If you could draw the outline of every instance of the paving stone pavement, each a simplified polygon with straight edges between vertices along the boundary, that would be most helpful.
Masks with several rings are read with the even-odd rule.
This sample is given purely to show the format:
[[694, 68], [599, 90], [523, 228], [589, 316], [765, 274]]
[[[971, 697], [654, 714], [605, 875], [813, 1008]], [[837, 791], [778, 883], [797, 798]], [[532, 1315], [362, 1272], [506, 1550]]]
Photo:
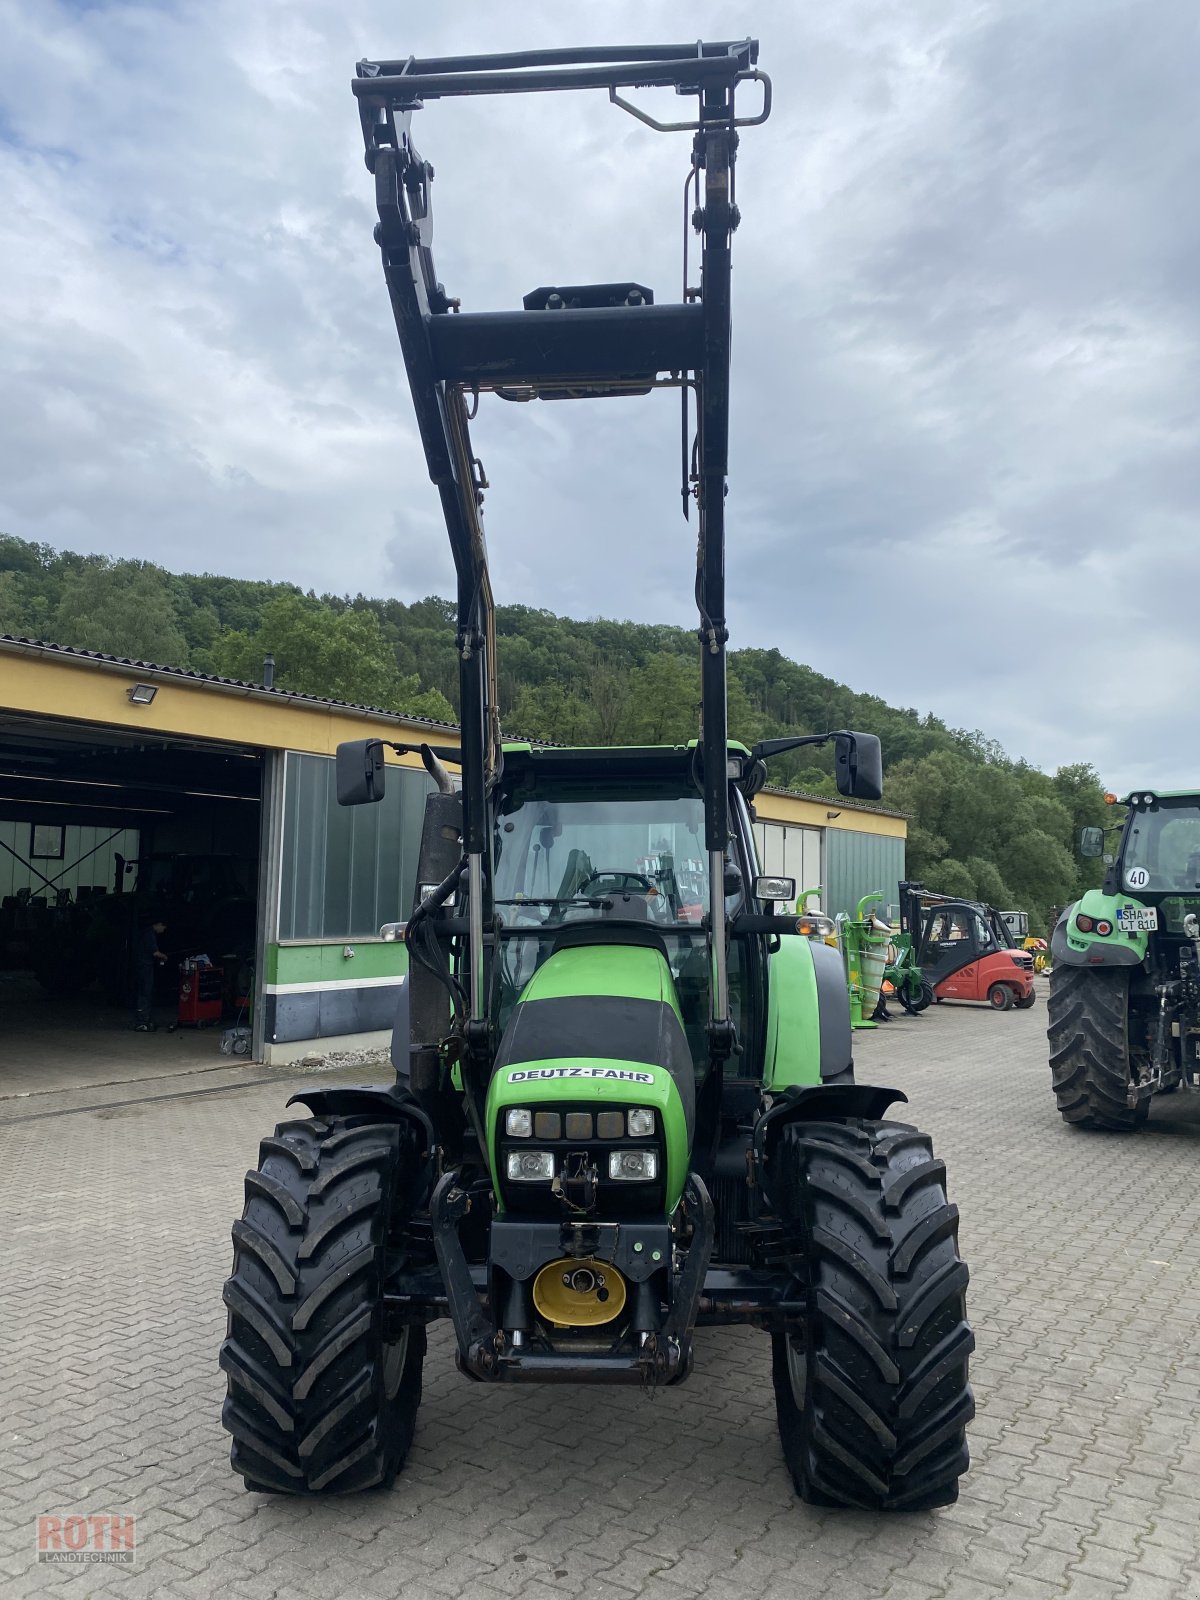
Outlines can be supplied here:
[[[0, 1115], [4, 1335], [0, 1379], [0, 1595], [42, 1595], [326, 1600], [685, 1599], [988, 1600], [1179, 1600], [1200, 1595], [1200, 1341], [1200, 1095], [1160, 1100], [1135, 1138], [1077, 1134], [1059, 1122], [1044, 1061], [1044, 987], [1035, 1010], [1004, 1015], [950, 1005], [859, 1037], [859, 1078], [904, 1088], [911, 1119], [932, 1133], [962, 1215], [976, 1337], [973, 1463], [957, 1505], [934, 1514], [887, 1517], [805, 1508], [795, 1497], [777, 1446], [766, 1337], [749, 1330], [703, 1330], [693, 1379], [650, 1399], [632, 1391], [579, 1388], [487, 1389], [456, 1375], [446, 1326], [434, 1329], [415, 1447], [393, 1491], [317, 1503], [248, 1494], [229, 1471], [216, 1354], [225, 1326], [220, 1294], [244, 1172], [294, 1084], [253, 1082], [263, 1069], [144, 1086], [147, 1102], [103, 1108], [131, 1087], [9, 1101]], [[36, 1567], [32, 1554], [38, 1512], [135, 1512], [139, 1554], [134, 1567]], [[163, 1099], [197, 1083], [227, 1091]]]

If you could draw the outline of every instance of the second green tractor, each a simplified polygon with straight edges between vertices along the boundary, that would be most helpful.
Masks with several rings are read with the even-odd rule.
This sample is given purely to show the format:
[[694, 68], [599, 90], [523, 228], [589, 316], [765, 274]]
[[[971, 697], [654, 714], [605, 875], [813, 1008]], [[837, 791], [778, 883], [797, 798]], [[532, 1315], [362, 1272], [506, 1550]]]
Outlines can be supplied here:
[[1085, 827], [1080, 840], [1081, 854], [1095, 859], [1105, 854], [1105, 835], [1117, 835], [1107, 858], [1103, 886], [1088, 892], [1062, 912], [1052, 934], [1048, 1030], [1053, 1089], [1064, 1121], [1082, 1129], [1127, 1132], [1145, 1123], [1154, 1096], [1195, 1089], [1200, 1082], [1200, 792], [1144, 790], [1126, 795], [1124, 823], [1111, 828]]

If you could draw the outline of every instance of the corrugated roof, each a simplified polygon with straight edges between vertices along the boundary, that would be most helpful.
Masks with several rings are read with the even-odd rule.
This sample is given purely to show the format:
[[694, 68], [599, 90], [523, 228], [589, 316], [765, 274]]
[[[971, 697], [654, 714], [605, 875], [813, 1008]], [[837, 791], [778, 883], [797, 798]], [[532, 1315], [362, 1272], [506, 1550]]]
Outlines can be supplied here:
[[50, 642], [0, 634], [0, 648], [13, 648], [62, 657], [82, 663], [88, 662], [152, 676], [162, 676], [233, 691], [249, 692], [282, 700], [349, 711], [449, 731], [457, 731], [457, 725], [388, 708], [381, 708], [209, 674], [176, 666], [158, 664]]
[[825, 794], [766, 785], [761, 793], [793, 798], [824, 804], [830, 808], [854, 810], [911, 821], [911, 813], [888, 809], [880, 804], [848, 798], [838, 794]]

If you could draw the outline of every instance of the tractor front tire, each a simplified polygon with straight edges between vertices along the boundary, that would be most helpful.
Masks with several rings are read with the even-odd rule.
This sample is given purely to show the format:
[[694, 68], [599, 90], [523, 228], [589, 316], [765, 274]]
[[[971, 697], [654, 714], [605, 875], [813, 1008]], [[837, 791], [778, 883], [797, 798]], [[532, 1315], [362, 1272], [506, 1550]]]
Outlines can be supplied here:
[[219, 1356], [229, 1384], [221, 1420], [233, 1437], [230, 1462], [251, 1490], [296, 1494], [341, 1493], [391, 1485], [411, 1445], [421, 1392], [426, 1333], [423, 1324], [388, 1329], [383, 1322], [382, 1284], [385, 1248], [390, 1229], [418, 1190], [421, 1162], [414, 1131], [404, 1126], [313, 1119], [282, 1124], [260, 1147], [259, 1168], [247, 1174], [244, 1217], [233, 1225], [234, 1267], [222, 1295], [228, 1310], [228, 1334]]
[[813, 1505], [913, 1511], [953, 1504], [969, 1459], [964, 1429], [975, 1412], [967, 1365], [975, 1341], [964, 1315], [968, 1271], [957, 1250], [958, 1211], [946, 1201], [943, 1162], [934, 1159], [929, 1138], [903, 1123], [857, 1121], [795, 1123], [783, 1130], [772, 1158], [771, 1195], [797, 1251], [791, 1262], [797, 1293], [808, 1297], [808, 1316], [773, 1336], [773, 1375], [779, 1430], [786, 1462], [801, 1500]]
[[1126, 1100], [1131, 1079], [1129, 1043], [1129, 969], [1098, 970], [1061, 963], [1051, 970], [1048, 1003], [1049, 1057], [1056, 1103], [1064, 1121], [1080, 1129], [1129, 1132], [1144, 1124], [1150, 1108], [1147, 1098], [1130, 1108]]

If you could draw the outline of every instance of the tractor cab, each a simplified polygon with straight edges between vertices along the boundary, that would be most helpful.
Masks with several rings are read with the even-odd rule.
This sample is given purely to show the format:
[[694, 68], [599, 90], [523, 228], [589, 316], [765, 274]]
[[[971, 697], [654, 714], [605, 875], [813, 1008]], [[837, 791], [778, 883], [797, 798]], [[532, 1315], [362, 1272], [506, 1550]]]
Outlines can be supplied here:
[[[706, 860], [703, 799], [690, 775], [691, 752], [685, 747], [627, 751], [535, 751], [529, 747], [508, 748], [493, 826], [496, 918], [506, 954], [499, 971], [496, 1024], [503, 1031], [519, 996], [541, 966], [561, 947], [633, 946], [658, 950], [666, 961], [698, 1076], [708, 1068], [705, 1022], [709, 1006], [709, 965], [704, 952], [710, 906], [710, 880]], [[731, 834], [725, 857], [722, 888], [726, 916], [737, 914], [752, 889], [755, 866], [735, 832]], [[734, 1026], [744, 1038], [749, 1019], [735, 1015]], [[730, 990], [736, 1001], [743, 987], [735, 971]]]

